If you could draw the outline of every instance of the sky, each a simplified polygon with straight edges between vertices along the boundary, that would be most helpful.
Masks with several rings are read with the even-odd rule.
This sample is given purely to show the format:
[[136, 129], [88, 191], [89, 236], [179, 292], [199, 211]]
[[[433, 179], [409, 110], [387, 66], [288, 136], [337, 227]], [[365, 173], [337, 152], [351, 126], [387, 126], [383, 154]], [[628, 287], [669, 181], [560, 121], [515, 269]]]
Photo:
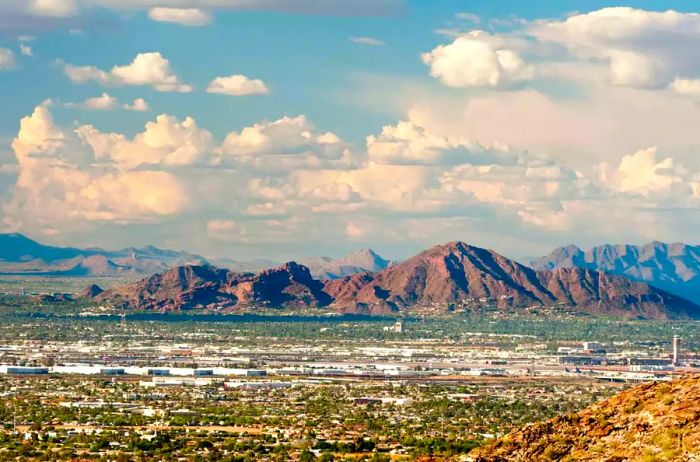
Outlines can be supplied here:
[[0, 4], [0, 232], [21, 232], [47, 244], [111, 248], [147, 245], [187, 250], [211, 257], [285, 259], [317, 255], [338, 256], [368, 246], [391, 258], [404, 258], [431, 245], [460, 240], [518, 258], [541, 255], [565, 244], [642, 243], [654, 240], [697, 244], [700, 210], [700, 9], [694, 1], [633, 1], [622, 4], [602, 1], [426, 0], [3, 0]]

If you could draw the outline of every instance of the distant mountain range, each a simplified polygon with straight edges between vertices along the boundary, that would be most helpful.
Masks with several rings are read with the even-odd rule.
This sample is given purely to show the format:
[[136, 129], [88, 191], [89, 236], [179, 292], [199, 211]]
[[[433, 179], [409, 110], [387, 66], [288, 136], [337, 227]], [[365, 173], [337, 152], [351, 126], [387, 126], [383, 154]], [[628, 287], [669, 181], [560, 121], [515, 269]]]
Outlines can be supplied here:
[[20, 234], [0, 234], [0, 273], [10, 274], [71, 276], [149, 276], [135, 284], [104, 291], [93, 287], [88, 295], [139, 309], [177, 310], [207, 307], [225, 309], [247, 305], [264, 305], [281, 308], [302, 306], [315, 307], [331, 306], [338, 311], [374, 313], [396, 312], [419, 307], [441, 310], [493, 306], [505, 309], [533, 306], [571, 306], [582, 312], [649, 318], [674, 318], [697, 317], [700, 300], [700, 247], [655, 242], [642, 246], [600, 246], [586, 252], [572, 245], [558, 249], [527, 267], [491, 251], [456, 242], [434, 247], [400, 263], [390, 262], [367, 248], [339, 259], [320, 257], [280, 265], [268, 260], [245, 262], [229, 259], [208, 259], [188, 252], [159, 249], [151, 246], [113, 251], [96, 248], [83, 249], [46, 246]]
[[[278, 266], [280, 262], [264, 259], [258, 259], [250, 261], [241, 261], [229, 258], [220, 258], [208, 259], [202, 256], [183, 251], [164, 250], [151, 246], [140, 248], [127, 248], [115, 251], [93, 248], [84, 249], [48, 246], [37, 242], [21, 234], [0, 234], [0, 273], [9, 274], [67, 276], [105, 276], [148, 275], [166, 271], [173, 267], [185, 265], [206, 265], [210, 264], [237, 272], [257, 272]], [[311, 270], [313, 276], [322, 279], [331, 279], [367, 271], [378, 271], [391, 264], [370, 249], [358, 251], [338, 260], [325, 257], [311, 258], [303, 261]]]
[[576, 268], [536, 271], [491, 251], [459, 242], [453, 242], [429, 249], [403, 262], [392, 265], [376, 273], [366, 272], [324, 282], [314, 278], [307, 267], [293, 262], [257, 273], [237, 273], [208, 266], [182, 266], [131, 284], [103, 291], [93, 286], [85, 293], [99, 301], [138, 310], [176, 311], [190, 309], [233, 310], [242, 307], [267, 306], [281, 309], [293, 307], [315, 308], [328, 307], [340, 312], [370, 313], [409, 312], [426, 308], [439, 312], [447, 312], [456, 308], [472, 309], [489, 306], [504, 309], [515, 309], [561, 305], [583, 313], [655, 319], [700, 318], [700, 307], [679, 297], [639, 282], [593, 270]]
[[678, 243], [669, 244], [658, 242], [652, 242], [642, 246], [628, 245], [601, 245], [586, 251], [572, 245], [558, 248], [546, 256], [531, 262], [531, 266], [537, 270], [549, 270], [557, 268], [582, 268], [596, 270], [623, 276], [635, 281], [640, 281], [700, 304], [700, 247]]
[[94, 248], [82, 249], [47, 246], [39, 243], [21, 234], [0, 234], [0, 273], [11, 274], [73, 276], [112, 276], [134, 274], [150, 274], [168, 269], [174, 266], [190, 264], [200, 265], [209, 263], [203, 257], [183, 251], [162, 250], [152, 246], [137, 248], [131, 247], [115, 251]]

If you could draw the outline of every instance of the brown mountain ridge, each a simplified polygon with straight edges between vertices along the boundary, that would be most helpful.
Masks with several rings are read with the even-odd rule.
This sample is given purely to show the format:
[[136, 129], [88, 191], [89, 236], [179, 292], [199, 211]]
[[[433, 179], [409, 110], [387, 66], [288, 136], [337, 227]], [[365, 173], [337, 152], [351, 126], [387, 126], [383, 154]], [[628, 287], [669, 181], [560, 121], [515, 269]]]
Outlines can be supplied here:
[[461, 307], [494, 306], [503, 309], [514, 309], [535, 306], [568, 306], [584, 313], [657, 319], [700, 318], [700, 306], [645, 284], [592, 270], [573, 268], [538, 272], [494, 252], [457, 241], [433, 247], [403, 262], [391, 266], [377, 273], [362, 273], [324, 282], [314, 279], [308, 268], [293, 262], [258, 273], [237, 273], [208, 266], [181, 266], [128, 285], [101, 292], [94, 290], [96, 300], [138, 309], [167, 311], [199, 308], [226, 309], [244, 306], [267, 306], [277, 308], [304, 307], [329, 307], [337, 311], [373, 314], [410, 311], [417, 307], [429, 307], [444, 312]]

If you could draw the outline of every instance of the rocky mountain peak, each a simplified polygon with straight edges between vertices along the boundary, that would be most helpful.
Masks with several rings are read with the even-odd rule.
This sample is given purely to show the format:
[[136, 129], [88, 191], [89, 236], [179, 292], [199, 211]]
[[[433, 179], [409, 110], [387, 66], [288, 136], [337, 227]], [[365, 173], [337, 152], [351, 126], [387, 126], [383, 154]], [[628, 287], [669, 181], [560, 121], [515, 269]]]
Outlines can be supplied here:
[[381, 257], [373, 250], [368, 248], [369, 249], [361, 249], [353, 252], [347, 255], [344, 259], [347, 260], [355, 260], [353, 259], [363, 260], [371, 262], [382, 261], [386, 261]]

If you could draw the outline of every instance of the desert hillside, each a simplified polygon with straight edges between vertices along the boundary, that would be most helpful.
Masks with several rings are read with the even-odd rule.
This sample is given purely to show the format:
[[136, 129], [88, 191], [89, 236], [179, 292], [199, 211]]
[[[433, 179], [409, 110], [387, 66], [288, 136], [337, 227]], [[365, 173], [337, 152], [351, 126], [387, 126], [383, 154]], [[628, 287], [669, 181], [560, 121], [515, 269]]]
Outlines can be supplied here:
[[472, 462], [543, 461], [570, 461], [609, 462], [642, 461], [649, 462], [672, 461], [687, 462], [700, 460], [700, 374], [667, 382], [646, 384], [633, 388], [575, 414], [561, 416], [545, 422], [530, 425], [472, 453]]

